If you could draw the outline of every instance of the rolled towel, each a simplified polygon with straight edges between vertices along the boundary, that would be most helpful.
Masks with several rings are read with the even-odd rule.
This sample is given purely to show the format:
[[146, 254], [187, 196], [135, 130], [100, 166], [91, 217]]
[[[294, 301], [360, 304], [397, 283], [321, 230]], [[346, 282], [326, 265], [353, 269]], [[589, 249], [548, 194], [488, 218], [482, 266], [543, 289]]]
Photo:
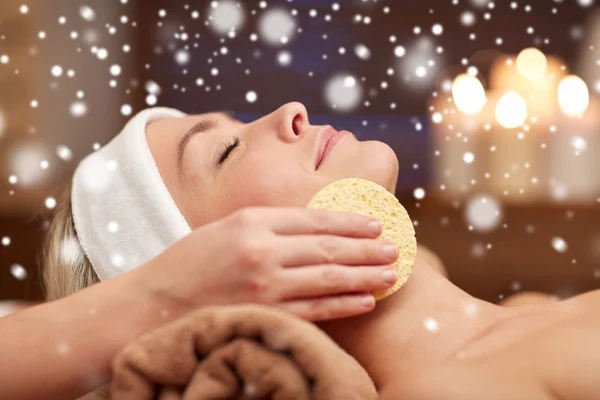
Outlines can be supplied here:
[[326, 400], [366, 400], [379, 398], [374, 384], [362, 366], [315, 325], [279, 309], [255, 304], [213, 306], [194, 311], [175, 321], [143, 335], [125, 346], [113, 360], [113, 379], [111, 385], [111, 400], [143, 399], [173, 400], [180, 399], [209, 400], [223, 399]]

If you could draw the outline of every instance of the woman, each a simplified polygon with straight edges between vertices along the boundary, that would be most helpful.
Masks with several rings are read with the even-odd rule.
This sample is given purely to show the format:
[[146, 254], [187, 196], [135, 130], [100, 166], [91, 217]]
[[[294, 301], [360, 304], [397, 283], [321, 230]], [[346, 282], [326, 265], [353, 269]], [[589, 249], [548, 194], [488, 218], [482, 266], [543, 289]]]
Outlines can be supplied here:
[[[180, 220], [174, 223], [194, 229], [217, 220], [247, 206], [305, 206], [313, 194], [330, 182], [347, 177], [360, 177], [379, 183], [393, 193], [399, 164], [391, 148], [380, 142], [359, 142], [351, 135], [346, 135], [326, 157], [321, 160], [320, 141], [326, 129], [309, 125], [306, 109], [299, 103], [290, 103], [263, 118], [248, 124], [243, 124], [219, 113], [192, 116], [172, 115], [147, 121], [142, 128], [159, 176], [185, 223]], [[449, 282], [432, 262], [435, 258], [420, 249], [411, 278], [402, 290], [381, 302], [369, 313], [351, 318], [332, 320], [336, 317], [358, 315], [358, 296], [346, 296], [349, 306], [335, 316], [328, 309], [311, 317], [334, 339], [367, 369], [381, 393], [391, 399], [401, 395], [417, 396], [425, 390], [427, 380], [414, 378], [426, 371], [433, 371], [457, 360], [465, 363], [485, 357], [533, 336], [542, 330], [552, 330], [577, 315], [591, 311], [598, 301], [598, 292], [564, 302], [519, 308], [504, 308], [473, 298]], [[66, 295], [97, 281], [95, 274], [110, 278], [155, 256], [151, 250], [112, 258], [105, 246], [97, 250], [89, 240], [85, 253], [112, 260], [109, 266], [78, 259], [79, 271], [50, 265], [46, 267], [45, 278], [50, 298]], [[367, 292], [383, 282], [374, 278], [383, 271], [383, 267], [356, 268], [343, 276], [338, 268], [318, 276], [342, 277], [324, 283], [332, 294]], [[386, 260], [372, 255], [357, 262], [341, 257], [350, 247], [350, 241], [324, 240], [327, 264], [372, 266], [385, 264]], [[252, 286], [261, 302], [273, 303], [281, 300], [283, 290], [274, 295], [271, 288], [280, 280], [258, 268]], [[274, 248], [255, 246], [252, 257], [257, 260], [273, 260]], [[92, 213], [94, 195], [78, 204], [79, 220], [86, 220], [85, 209]], [[285, 305], [300, 316], [307, 305], [290, 297]], [[166, 286], [179, 271], [166, 269], [165, 264], [157, 262], [153, 266], [164, 270]], [[298, 291], [306, 296], [324, 295], [323, 289], [315, 290], [314, 283]], [[152, 230], [151, 226], [133, 218], [131, 224], [140, 229]], [[186, 295], [168, 300], [174, 303], [184, 303]], [[230, 144], [223, 153], [215, 152], [226, 143]], [[53, 227], [56, 239], [65, 233]], [[183, 227], [175, 236], [186, 233]], [[125, 211], [135, 214], [138, 208]], [[126, 261], [137, 257], [129, 266]], [[101, 206], [97, 213], [107, 212]], [[162, 199], [158, 204], [162, 214]]]

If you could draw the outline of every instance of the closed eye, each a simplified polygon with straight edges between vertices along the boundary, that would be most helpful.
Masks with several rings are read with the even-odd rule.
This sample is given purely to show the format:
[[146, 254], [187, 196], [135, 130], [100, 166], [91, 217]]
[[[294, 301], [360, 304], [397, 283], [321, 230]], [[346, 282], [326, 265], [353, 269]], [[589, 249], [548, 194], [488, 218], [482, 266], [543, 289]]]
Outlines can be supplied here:
[[227, 145], [225, 150], [220, 154], [219, 160], [217, 164], [219, 166], [226, 160], [231, 153], [239, 144], [239, 137], [235, 135], [233, 143]]

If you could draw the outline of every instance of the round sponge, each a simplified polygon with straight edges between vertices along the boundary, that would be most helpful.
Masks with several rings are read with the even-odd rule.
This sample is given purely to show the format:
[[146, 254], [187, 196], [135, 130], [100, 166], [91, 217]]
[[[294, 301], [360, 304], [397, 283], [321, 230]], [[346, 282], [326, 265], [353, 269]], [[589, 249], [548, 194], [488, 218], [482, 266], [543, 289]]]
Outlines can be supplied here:
[[394, 293], [405, 284], [411, 273], [416, 256], [417, 244], [413, 224], [407, 212], [394, 195], [378, 184], [371, 181], [359, 178], [347, 178], [332, 182], [314, 195], [306, 208], [350, 212], [372, 217], [382, 222], [382, 233], [377, 239], [396, 243], [399, 249], [399, 257], [391, 266], [396, 270], [398, 278], [394, 286], [388, 289], [380, 290], [372, 293], [377, 301]]

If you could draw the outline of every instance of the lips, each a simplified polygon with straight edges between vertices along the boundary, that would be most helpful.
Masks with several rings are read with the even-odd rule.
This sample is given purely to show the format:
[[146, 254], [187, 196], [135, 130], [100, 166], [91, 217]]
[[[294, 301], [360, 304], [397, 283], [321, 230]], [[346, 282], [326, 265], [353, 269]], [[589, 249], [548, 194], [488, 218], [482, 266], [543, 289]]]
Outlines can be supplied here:
[[319, 134], [318, 139], [318, 148], [315, 163], [315, 170], [319, 168], [319, 167], [331, 151], [339, 141], [350, 132], [344, 131], [339, 131], [339, 132], [332, 127], [328, 126]]

